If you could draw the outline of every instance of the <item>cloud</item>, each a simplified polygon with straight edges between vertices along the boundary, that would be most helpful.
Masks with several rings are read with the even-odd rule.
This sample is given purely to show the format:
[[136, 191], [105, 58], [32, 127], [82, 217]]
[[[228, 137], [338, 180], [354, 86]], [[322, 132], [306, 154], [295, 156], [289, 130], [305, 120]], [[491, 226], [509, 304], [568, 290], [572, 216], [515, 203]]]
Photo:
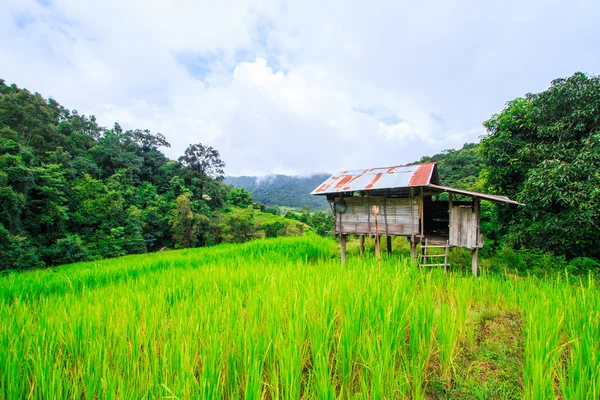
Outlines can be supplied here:
[[82, 2], [74, 0], [8, 0], [0, 17], [0, 78], [56, 98], [62, 105], [95, 115], [105, 127], [117, 122], [128, 128], [147, 128], [164, 134], [172, 145], [167, 154], [176, 159], [189, 143], [201, 142], [219, 148], [230, 175], [314, 172], [408, 163], [426, 155], [476, 140], [484, 132], [481, 123], [511, 98], [546, 88], [551, 80], [580, 70], [593, 73], [600, 60], [600, 55], [590, 50], [600, 32], [597, 16], [600, 6], [595, 1], [574, 1], [566, 5], [537, 0], [494, 3], [473, 1], [435, 2], [376, 1], [372, 2], [251, 0], [210, 2], [183, 0], [174, 2], [110, 0]]

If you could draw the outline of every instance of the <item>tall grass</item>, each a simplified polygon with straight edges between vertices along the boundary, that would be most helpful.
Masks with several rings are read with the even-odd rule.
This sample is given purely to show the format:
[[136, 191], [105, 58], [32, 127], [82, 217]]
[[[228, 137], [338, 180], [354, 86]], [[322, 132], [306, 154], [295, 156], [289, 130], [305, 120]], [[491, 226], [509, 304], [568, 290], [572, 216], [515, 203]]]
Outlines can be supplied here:
[[[127, 257], [0, 277], [0, 398], [246, 398], [321, 398], [494, 398], [600, 398], [600, 297], [596, 283], [589, 278], [575, 286], [558, 277], [554, 280], [527, 279], [515, 282], [498, 276], [471, 277], [434, 270], [420, 270], [405, 259], [384, 258], [380, 275], [374, 258], [352, 257], [341, 267], [333, 241], [312, 236], [253, 241], [249, 243]], [[517, 329], [523, 338], [521, 359], [504, 361], [499, 353], [513, 341]], [[501, 316], [519, 314], [521, 322], [505, 327]], [[497, 329], [506, 329], [505, 336], [489, 330], [486, 321], [495, 318]], [[509, 361], [520, 368], [506, 368]]]

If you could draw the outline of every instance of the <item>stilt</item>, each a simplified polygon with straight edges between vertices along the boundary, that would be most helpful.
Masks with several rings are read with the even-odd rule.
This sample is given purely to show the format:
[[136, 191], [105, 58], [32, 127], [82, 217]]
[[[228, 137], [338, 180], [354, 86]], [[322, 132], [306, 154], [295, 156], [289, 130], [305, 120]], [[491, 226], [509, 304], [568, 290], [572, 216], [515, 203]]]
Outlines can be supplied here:
[[472, 271], [475, 276], [478, 277], [478, 248], [474, 248], [473, 250], [472, 248]]
[[380, 249], [380, 235], [376, 235], [375, 238], [375, 248], [376, 256], [378, 264], [378, 271], [379, 273], [381, 268], [380, 265], [381, 256]]
[[364, 247], [365, 240], [365, 236], [366, 235], [362, 234], [360, 236], [360, 256], [363, 257], [364, 255], [365, 245]]
[[386, 240], [387, 254], [390, 255], [392, 254], [392, 237], [388, 235], [387, 237], [386, 235]]
[[341, 260], [342, 264], [345, 264], [346, 260], [346, 243], [347, 239], [346, 235], [342, 234], [340, 235], [341, 253]]
[[417, 249], [415, 240], [409, 239], [410, 241], [410, 252], [413, 262], [416, 262], [417, 260]]

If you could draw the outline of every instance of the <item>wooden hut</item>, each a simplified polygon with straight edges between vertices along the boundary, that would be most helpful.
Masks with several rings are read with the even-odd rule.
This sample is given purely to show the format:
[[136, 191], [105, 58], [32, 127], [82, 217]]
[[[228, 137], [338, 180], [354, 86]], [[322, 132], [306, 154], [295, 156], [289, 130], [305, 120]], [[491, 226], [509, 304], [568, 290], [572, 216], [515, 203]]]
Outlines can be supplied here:
[[[379, 206], [378, 225], [378, 235], [386, 236], [387, 250], [391, 253], [391, 236], [406, 236], [411, 243], [411, 254], [415, 260], [417, 256], [416, 249], [417, 243], [421, 243], [424, 251], [424, 259], [427, 260], [427, 248], [433, 246], [446, 248], [444, 267], [447, 266], [448, 247], [458, 246], [472, 250], [472, 269], [474, 274], [478, 275], [478, 249], [483, 246], [480, 230], [480, 200], [487, 200], [493, 202], [518, 205], [519, 203], [503, 196], [490, 195], [440, 186], [436, 163], [432, 163], [350, 171], [343, 171], [332, 176], [315, 189], [311, 194], [326, 196], [335, 216], [335, 236], [340, 237], [343, 263], [346, 258], [346, 239], [349, 234], [359, 235], [361, 239], [361, 255], [364, 251], [364, 236], [375, 237], [376, 233], [375, 215], [373, 213], [373, 205]], [[448, 192], [448, 200], [433, 200], [433, 195]], [[432, 262], [428, 264], [426, 260], [424, 265], [438, 265]]]

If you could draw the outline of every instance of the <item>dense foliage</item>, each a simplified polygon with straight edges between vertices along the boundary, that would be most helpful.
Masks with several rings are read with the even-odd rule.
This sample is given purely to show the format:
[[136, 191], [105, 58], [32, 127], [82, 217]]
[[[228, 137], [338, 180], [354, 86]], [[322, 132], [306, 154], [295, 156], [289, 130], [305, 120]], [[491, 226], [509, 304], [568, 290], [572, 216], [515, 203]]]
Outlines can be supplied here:
[[457, 150], [453, 149], [446, 150], [437, 155], [422, 157], [417, 163], [436, 162], [440, 179], [440, 185], [467, 190], [475, 190], [479, 187], [478, 180], [480, 174], [484, 166], [484, 162], [479, 150], [479, 144], [475, 143], [465, 143], [462, 148]]
[[307, 177], [299, 176], [273, 175], [264, 177], [246, 176], [239, 176], [237, 177], [229, 176], [223, 181], [236, 187], [243, 188], [252, 193], [253, 197], [259, 202], [267, 205], [276, 206], [284, 206], [296, 208], [308, 207], [313, 210], [322, 210], [329, 209], [328, 204], [324, 196], [313, 196], [309, 194], [324, 181], [331, 176], [328, 174], [315, 174]]
[[576, 72], [571, 78], [554, 80], [549, 90], [510, 101], [501, 113], [495, 115], [485, 123], [488, 133], [481, 143], [482, 154], [486, 167], [483, 177], [486, 188], [491, 192], [504, 194], [525, 203], [525, 207], [501, 209], [499, 223], [514, 245], [555, 252], [569, 257], [584, 256], [600, 258], [600, 249], [597, 245], [600, 237], [600, 78]]
[[[170, 146], [164, 136], [144, 130], [124, 130], [116, 123], [111, 130], [100, 127], [93, 116], [86, 116], [65, 108], [57, 102], [0, 80], [0, 255], [0, 269], [14, 268], [19, 269], [154, 251], [164, 248], [191, 247], [226, 242], [240, 242], [264, 234], [253, 215], [261, 208], [248, 192], [222, 184], [224, 163], [216, 149], [199, 144], [190, 145], [178, 162], [168, 159], [160, 149]], [[283, 227], [276, 234], [303, 234], [294, 221], [283, 221]]]

